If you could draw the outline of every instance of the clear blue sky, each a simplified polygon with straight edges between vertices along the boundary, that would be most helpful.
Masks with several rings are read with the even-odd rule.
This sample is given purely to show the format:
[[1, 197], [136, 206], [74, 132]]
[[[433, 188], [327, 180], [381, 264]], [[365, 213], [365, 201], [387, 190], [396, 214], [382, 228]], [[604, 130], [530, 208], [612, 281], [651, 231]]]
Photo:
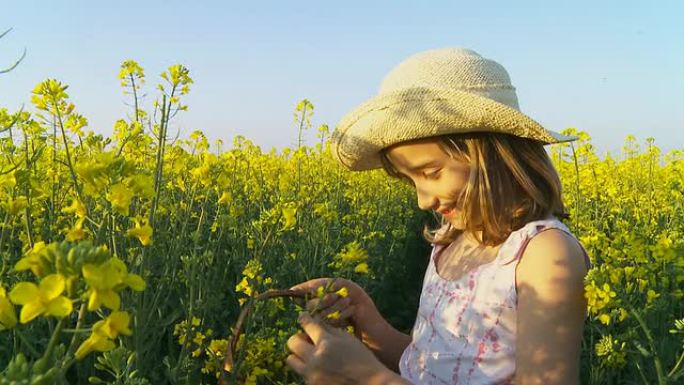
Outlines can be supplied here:
[[307, 134], [307, 144], [315, 144], [315, 128], [324, 122], [333, 127], [346, 112], [374, 94], [386, 72], [406, 57], [422, 50], [451, 46], [468, 47], [505, 65], [517, 90], [522, 110], [552, 130], [573, 126], [589, 132], [600, 151], [619, 150], [627, 133], [642, 139], [652, 135], [662, 149], [684, 148], [684, 7], [677, 2], [575, 1], [564, 3], [509, 1], [340, 1], [271, 1], [1, 1], [0, 29], [14, 28], [0, 43], [0, 69], [12, 63], [26, 46], [28, 56], [15, 71], [0, 77], [0, 106], [14, 110], [29, 104], [31, 88], [50, 76], [70, 85], [69, 93], [78, 110], [90, 120], [90, 130], [109, 134], [115, 121], [128, 112], [117, 77], [121, 61], [135, 59], [146, 69], [149, 106], [159, 73], [172, 63], [186, 64], [195, 82], [186, 100], [191, 109], [178, 117], [174, 124], [186, 134], [201, 128], [210, 139], [222, 138], [228, 144], [236, 134], [244, 135], [266, 149], [296, 145], [297, 131], [292, 115], [297, 102], [306, 97], [315, 105], [314, 128]]

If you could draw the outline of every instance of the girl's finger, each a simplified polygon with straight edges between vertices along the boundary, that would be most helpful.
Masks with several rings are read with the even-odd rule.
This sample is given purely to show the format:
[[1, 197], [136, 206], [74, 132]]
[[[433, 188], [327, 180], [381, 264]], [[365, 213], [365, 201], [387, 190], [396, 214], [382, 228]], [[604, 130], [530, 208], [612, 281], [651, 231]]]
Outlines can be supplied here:
[[318, 278], [307, 281], [303, 282], [291, 287], [290, 290], [294, 290], [308, 292], [314, 292], [320, 286], [326, 286], [332, 278]]
[[340, 320], [342, 320], [346, 321], [351, 318], [354, 314], [355, 310], [356, 310], [355, 305], [351, 305], [342, 310], [340, 316]]
[[314, 344], [310, 345], [311, 349], [309, 353], [310, 355], [302, 358], [307, 362], [313, 353], [314, 346], [319, 344], [323, 338], [327, 338], [330, 334], [335, 332], [335, 329], [327, 325], [317, 317], [313, 317], [305, 312], [299, 314], [298, 321], [301, 327]]
[[323, 288], [327, 291], [335, 292], [339, 290], [343, 287], [349, 286], [347, 281], [343, 279], [335, 278], [320, 278], [316, 279], [313, 279], [296, 285], [291, 287], [290, 290], [293, 290], [307, 293], [314, 296], [319, 288]]
[[305, 364], [300, 358], [293, 354], [290, 354], [286, 359], [286, 364], [292, 368], [295, 372], [301, 376], [304, 376]]
[[355, 311], [354, 305], [351, 305], [340, 311], [339, 315], [333, 318], [327, 316], [327, 315], [323, 317], [327, 322], [333, 326], [338, 327], [344, 327], [352, 324], [350, 321]]
[[291, 336], [287, 341], [286, 345], [287, 349], [302, 360], [307, 362], [313, 354], [315, 348], [312, 341], [307, 334], [302, 332], [298, 332], [298, 333]]
[[313, 298], [307, 302], [307, 311], [312, 312], [315, 310], [320, 311], [329, 307], [333, 305], [338, 302], [341, 297], [334, 293], [330, 293], [321, 298]]
[[306, 305], [306, 309], [308, 312], [312, 312], [320, 307], [319, 302], [321, 301], [317, 298], [315, 298], [313, 299], [308, 301]]
[[348, 308], [351, 304], [350, 299], [348, 298], [341, 298], [335, 302], [335, 303], [321, 311], [319, 314], [324, 319], [328, 319], [327, 316], [332, 313], [339, 312], [338, 316], [341, 317], [342, 312]]

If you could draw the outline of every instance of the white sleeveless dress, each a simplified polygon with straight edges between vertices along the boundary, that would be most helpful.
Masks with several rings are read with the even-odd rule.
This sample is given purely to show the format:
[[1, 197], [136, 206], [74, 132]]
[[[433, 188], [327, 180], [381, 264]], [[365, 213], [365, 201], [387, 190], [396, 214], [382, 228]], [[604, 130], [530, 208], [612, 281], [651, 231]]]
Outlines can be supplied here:
[[[417, 318], [412, 331], [412, 340], [401, 356], [399, 366], [401, 376], [415, 384], [470, 385], [510, 384], [514, 376], [515, 366], [517, 299], [515, 271], [520, 255], [531, 238], [546, 229], [555, 228], [574, 236], [565, 225], [556, 218], [551, 218], [530, 222], [510, 234], [498, 251], [495, 259], [474, 269], [456, 280], [445, 280], [436, 273], [435, 256], [447, 246], [434, 244], [424, 279]], [[585, 250], [584, 256], [588, 269], [592, 266]]]

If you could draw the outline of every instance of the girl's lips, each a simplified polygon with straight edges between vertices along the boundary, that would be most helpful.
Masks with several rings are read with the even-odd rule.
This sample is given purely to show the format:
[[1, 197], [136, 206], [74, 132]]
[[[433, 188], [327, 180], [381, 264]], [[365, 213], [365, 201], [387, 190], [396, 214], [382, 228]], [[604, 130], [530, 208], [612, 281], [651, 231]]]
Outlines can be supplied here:
[[443, 216], [447, 216], [453, 213], [453, 208], [449, 208], [451, 209], [441, 210], [440, 212]]

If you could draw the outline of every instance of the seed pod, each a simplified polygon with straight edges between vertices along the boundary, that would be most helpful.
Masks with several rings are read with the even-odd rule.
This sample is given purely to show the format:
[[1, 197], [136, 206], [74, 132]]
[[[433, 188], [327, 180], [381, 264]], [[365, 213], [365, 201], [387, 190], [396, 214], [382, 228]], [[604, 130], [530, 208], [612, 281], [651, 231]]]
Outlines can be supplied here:
[[41, 374], [45, 372], [49, 365], [48, 360], [47, 358], [41, 358], [36, 361], [35, 361], [33, 365], [32, 372], [34, 374]]

